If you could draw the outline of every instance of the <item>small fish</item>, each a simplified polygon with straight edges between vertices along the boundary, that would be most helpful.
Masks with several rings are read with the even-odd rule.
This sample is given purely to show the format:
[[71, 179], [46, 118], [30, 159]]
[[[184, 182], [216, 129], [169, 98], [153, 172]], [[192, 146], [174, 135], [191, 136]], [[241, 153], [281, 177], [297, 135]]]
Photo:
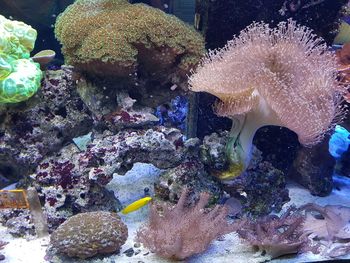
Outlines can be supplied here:
[[127, 214], [129, 213], [137, 210], [148, 204], [152, 199], [151, 197], [147, 196], [148, 197], [144, 197], [130, 204], [124, 208], [121, 212], [123, 214]]

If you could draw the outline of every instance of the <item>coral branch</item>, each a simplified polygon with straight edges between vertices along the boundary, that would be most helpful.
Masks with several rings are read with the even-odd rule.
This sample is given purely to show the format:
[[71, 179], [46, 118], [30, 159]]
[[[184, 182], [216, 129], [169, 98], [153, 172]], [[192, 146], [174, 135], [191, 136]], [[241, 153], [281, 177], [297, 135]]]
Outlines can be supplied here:
[[167, 204], [163, 203], [159, 205], [151, 203], [149, 220], [148, 224], [142, 227], [137, 233], [137, 239], [146, 247], [157, 254], [162, 257], [180, 260], [185, 259], [191, 256], [205, 251], [213, 240], [222, 235], [231, 232], [235, 230], [237, 226], [228, 224], [226, 218], [228, 211], [226, 207], [218, 205], [208, 212], [205, 208], [208, 202], [210, 196], [206, 193], [202, 193], [197, 203], [194, 207], [186, 207], [187, 196], [190, 190], [185, 189], [182, 193], [176, 206], [172, 207]]
[[300, 209], [305, 211], [306, 218], [303, 227], [305, 234], [313, 239], [317, 239], [323, 249], [322, 254], [332, 257], [337, 257], [345, 255], [350, 252], [350, 238], [349, 227], [348, 225], [350, 221], [350, 207], [348, 207], [337, 205], [328, 205], [323, 207], [315, 204], [310, 203], [301, 207]]
[[303, 235], [303, 230], [302, 226], [304, 219], [303, 215], [298, 212], [295, 208], [291, 207], [280, 217], [273, 215], [266, 216], [255, 221], [246, 218], [241, 220], [240, 227], [237, 232], [241, 238], [245, 240], [250, 244], [258, 248], [262, 255], [266, 255], [272, 259], [283, 255], [297, 253], [301, 247], [307, 240]]

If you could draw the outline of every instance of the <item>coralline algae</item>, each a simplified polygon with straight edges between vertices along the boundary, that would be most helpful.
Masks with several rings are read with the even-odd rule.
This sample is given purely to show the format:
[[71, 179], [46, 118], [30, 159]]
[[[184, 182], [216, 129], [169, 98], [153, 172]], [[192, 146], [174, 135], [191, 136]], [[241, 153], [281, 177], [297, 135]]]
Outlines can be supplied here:
[[188, 153], [188, 149], [184, 146], [179, 146], [177, 141], [182, 140], [182, 135], [177, 129], [160, 127], [155, 129], [132, 131], [122, 131], [114, 135], [111, 132], [107, 131], [102, 134], [96, 134], [94, 140], [87, 146], [87, 150], [82, 152], [73, 144], [64, 147], [57, 155], [46, 158], [41, 162], [35, 172], [31, 176], [34, 180], [33, 184], [35, 185], [41, 197], [45, 202], [44, 208], [47, 214], [50, 228], [55, 228], [66, 219], [74, 214], [81, 212], [101, 210], [114, 211], [119, 209], [117, 200], [115, 200], [114, 195], [104, 188], [109, 183], [116, 172], [122, 174], [131, 169], [134, 163], [138, 162], [151, 163], [160, 168], [165, 169], [177, 166], [185, 159]]
[[2, 121], [0, 127], [0, 172], [7, 178], [11, 180], [16, 180], [33, 172], [36, 167], [46, 156], [58, 151], [65, 143], [75, 137], [85, 134], [89, 131], [93, 121], [89, 113], [87, 108], [77, 94], [72, 76], [72, 68], [64, 65], [62, 69], [51, 71], [46, 71], [46, 75], [41, 88], [37, 94], [29, 100], [21, 104], [0, 108], [0, 118]]

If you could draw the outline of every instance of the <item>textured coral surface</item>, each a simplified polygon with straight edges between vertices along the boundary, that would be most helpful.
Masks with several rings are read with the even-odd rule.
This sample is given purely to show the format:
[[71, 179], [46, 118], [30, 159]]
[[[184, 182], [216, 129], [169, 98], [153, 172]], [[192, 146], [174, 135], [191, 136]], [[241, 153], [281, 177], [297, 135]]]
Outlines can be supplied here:
[[186, 207], [186, 200], [189, 190], [185, 189], [182, 193], [176, 206], [172, 207], [165, 203], [161, 204], [158, 210], [157, 204], [152, 204], [149, 219], [149, 223], [139, 230], [137, 234], [137, 239], [146, 247], [160, 256], [171, 259], [182, 260], [196, 254], [204, 252], [208, 247], [212, 241], [220, 236], [233, 231], [236, 226], [228, 224], [226, 218], [228, 211], [226, 207], [218, 205], [208, 212], [204, 209], [208, 203], [210, 195], [207, 193], [201, 193], [199, 200], [193, 207]]
[[57, 151], [68, 141], [75, 137], [87, 133], [91, 127], [92, 123], [92, 117], [90, 116], [87, 108], [77, 94], [74, 83], [72, 79], [72, 72], [70, 67], [63, 67], [59, 70], [53, 70], [47, 71], [42, 87], [36, 96], [21, 104], [0, 108], [0, 173], [1, 173], [12, 180], [30, 174], [34, 170], [41, 160], [52, 153]]
[[127, 77], [139, 67], [150, 73], [165, 71], [169, 73], [174, 67], [178, 73], [185, 73], [197, 63], [204, 51], [204, 46], [202, 37], [187, 25], [178, 19], [159, 10], [142, 4], [130, 4], [125, 0], [104, 0], [84, 1], [78, 0], [67, 8], [58, 18], [55, 27], [56, 36], [63, 46], [63, 51], [66, 62], [88, 72], [103, 76], [110, 75]]
[[71, 257], [88, 258], [98, 254], [112, 253], [120, 250], [121, 247], [125, 242], [128, 236], [127, 226], [122, 222], [117, 214], [106, 212], [91, 212], [89, 213], [81, 213], [70, 218], [57, 229], [51, 236], [50, 243], [52, 251], [56, 251], [59, 253], [67, 255]]
[[33, 96], [40, 87], [40, 83], [43, 73], [40, 71], [39, 64], [33, 62], [33, 60], [29, 59], [29, 54], [33, 49], [37, 34], [36, 30], [22, 22], [9, 20], [0, 14], [0, 103], [15, 103], [24, 101]]
[[267, 125], [276, 125], [286, 127], [298, 134], [299, 141], [305, 145], [313, 145], [321, 141], [326, 133], [340, 120], [344, 112], [340, 106], [341, 92], [345, 91], [336, 78], [336, 64], [335, 55], [327, 51], [327, 46], [321, 38], [317, 38], [309, 28], [299, 25], [295, 21], [290, 20], [286, 22], [280, 22], [276, 28], [270, 28], [268, 24], [262, 23], [253, 23], [242, 31], [240, 35], [229, 41], [224, 48], [212, 51], [203, 59], [201, 64], [190, 78], [190, 89], [197, 92], [207, 92], [214, 95], [220, 99], [217, 109], [219, 115], [231, 117], [246, 113], [248, 123], [262, 123], [259, 127]]

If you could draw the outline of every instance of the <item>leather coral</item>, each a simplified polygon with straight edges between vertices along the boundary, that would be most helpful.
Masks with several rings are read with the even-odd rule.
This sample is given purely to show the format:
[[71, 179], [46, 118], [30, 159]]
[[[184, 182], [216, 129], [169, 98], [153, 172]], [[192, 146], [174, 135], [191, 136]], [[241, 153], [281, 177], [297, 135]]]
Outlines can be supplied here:
[[159, 205], [152, 203], [150, 209], [149, 222], [137, 232], [137, 239], [146, 247], [161, 257], [178, 260], [183, 260], [193, 255], [201, 253], [205, 251], [213, 240], [222, 235], [226, 234], [235, 230], [237, 226], [234, 224], [229, 224], [226, 219], [228, 212], [226, 207], [218, 205], [208, 212], [205, 208], [210, 198], [209, 193], [201, 193], [199, 201], [194, 207], [187, 207], [186, 203], [189, 190], [185, 189], [182, 193], [176, 206], [171, 206], [165, 203]]
[[216, 108], [219, 115], [231, 117], [233, 121], [232, 136], [234, 150], [237, 154], [230, 153], [229, 156], [233, 156], [232, 164], [241, 169], [231, 169], [237, 171], [237, 175], [245, 169], [249, 163], [252, 140], [257, 129], [263, 126], [270, 125], [282, 126], [288, 128], [297, 134], [300, 142], [305, 145], [313, 145], [321, 141], [325, 133], [333, 127], [341, 118], [344, 112], [340, 106], [342, 94], [345, 90], [339, 83], [336, 76], [337, 64], [334, 53], [328, 51], [326, 44], [307, 27], [298, 25], [292, 19], [287, 22], [280, 22], [276, 28], [270, 28], [268, 24], [262, 23], [253, 23], [245, 29], [222, 49], [210, 51], [198, 67], [189, 78], [190, 90], [210, 93], [221, 99]]

